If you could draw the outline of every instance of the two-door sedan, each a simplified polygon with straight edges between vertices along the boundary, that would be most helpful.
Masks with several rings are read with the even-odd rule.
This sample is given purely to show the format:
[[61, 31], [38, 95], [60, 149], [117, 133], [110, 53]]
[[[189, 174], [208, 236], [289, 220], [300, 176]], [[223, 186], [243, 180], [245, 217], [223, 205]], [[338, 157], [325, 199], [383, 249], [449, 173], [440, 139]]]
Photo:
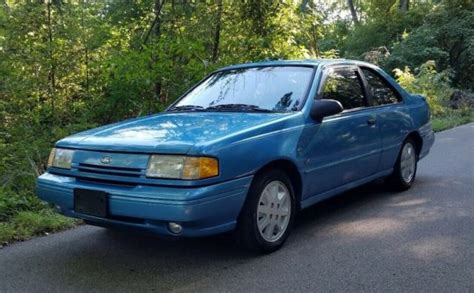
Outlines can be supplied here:
[[58, 141], [50, 155], [47, 172], [37, 179], [37, 192], [39, 197], [53, 204], [63, 215], [83, 219], [89, 224], [110, 227], [125, 227], [165, 235], [194, 237], [235, 230], [238, 241], [247, 247], [262, 252], [271, 252], [281, 247], [289, 234], [298, 211], [330, 197], [381, 177], [398, 190], [408, 189], [414, 183], [418, 161], [427, 155], [434, 141], [429, 108], [424, 97], [408, 93], [380, 68], [364, 62], [345, 60], [304, 60], [300, 61], [277, 61], [236, 65], [217, 70], [188, 91], [163, 113], [138, 118], [82, 132]]

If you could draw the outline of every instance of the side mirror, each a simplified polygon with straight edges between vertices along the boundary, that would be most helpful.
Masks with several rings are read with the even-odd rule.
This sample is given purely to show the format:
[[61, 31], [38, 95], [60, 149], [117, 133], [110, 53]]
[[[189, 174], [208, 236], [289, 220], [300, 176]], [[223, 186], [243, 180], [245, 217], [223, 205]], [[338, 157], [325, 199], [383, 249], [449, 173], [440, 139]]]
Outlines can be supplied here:
[[325, 117], [337, 114], [343, 111], [343, 107], [340, 102], [335, 100], [329, 99], [317, 99], [312, 102], [314, 103], [313, 104], [311, 110], [310, 115], [314, 120], [319, 121], [320, 121]]

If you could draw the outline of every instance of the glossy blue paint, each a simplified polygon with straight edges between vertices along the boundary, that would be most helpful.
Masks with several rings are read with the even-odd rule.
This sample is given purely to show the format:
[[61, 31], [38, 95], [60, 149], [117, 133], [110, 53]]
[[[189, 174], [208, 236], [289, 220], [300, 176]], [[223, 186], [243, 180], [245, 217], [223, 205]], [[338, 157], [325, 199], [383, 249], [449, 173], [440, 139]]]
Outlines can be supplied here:
[[[38, 196], [43, 199], [56, 205], [64, 215], [83, 219], [98, 225], [120, 225], [141, 230], [163, 234], [169, 233], [166, 227], [167, 222], [171, 221], [175, 222], [186, 223], [182, 236], [198, 236], [218, 233], [229, 230], [235, 227], [236, 221], [253, 176], [248, 176], [211, 185], [185, 189], [160, 186], [137, 185], [131, 186], [122, 186], [110, 184], [99, 184], [85, 180], [79, 180], [73, 177], [52, 174], [48, 172], [41, 176], [37, 184]], [[73, 195], [73, 188], [79, 188], [104, 191], [109, 194], [109, 212], [112, 216], [106, 219], [76, 213], [74, 210]]]
[[[268, 164], [277, 161], [284, 161], [295, 166], [301, 179], [300, 206], [304, 208], [336, 194], [391, 173], [403, 142], [411, 134], [421, 139], [420, 158], [426, 156], [434, 141], [434, 136], [431, 126], [429, 109], [426, 102], [421, 96], [411, 95], [402, 89], [393, 79], [377, 67], [363, 62], [344, 60], [304, 60], [300, 61], [275, 61], [231, 66], [220, 70], [260, 66], [313, 66], [316, 70], [306, 101], [298, 112], [278, 113], [211, 112], [166, 112], [122, 122], [82, 132], [58, 141], [56, 147], [75, 149], [71, 170], [51, 168], [37, 179], [37, 194], [43, 199], [58, 206], [64, 215], [85, 219], [97, 225], [129, 227], [161, 234], [172, 235], [166, 228], [167, 221], [180, 222], [183, 226], [183, 236], [198, 236], [218, 233], [234, 229], [254, 175]], [[401, 103], [353, 110], [324, 118], [322, 122], [313, 121], [310, 117], [310, 110], [326, 71], [333, 66], [345, 65], [370, 67], [378, 72], [398, 91], [403, 100]], [[150, 154], [178, 154], [211, 156], [219, 159], [219, 176], [201, 180], [178, 180], [146, 178], [146, 168]], [[75, 188], [99, 190], [109, 193], [109, 217], [105, 219], [76, 213], [73, 206], [73, 192]], [[112, 158], [108, 165], [100, 161], [105, 156]], [[372, 126], [366, 123], [371, 118], [378, 122]]]

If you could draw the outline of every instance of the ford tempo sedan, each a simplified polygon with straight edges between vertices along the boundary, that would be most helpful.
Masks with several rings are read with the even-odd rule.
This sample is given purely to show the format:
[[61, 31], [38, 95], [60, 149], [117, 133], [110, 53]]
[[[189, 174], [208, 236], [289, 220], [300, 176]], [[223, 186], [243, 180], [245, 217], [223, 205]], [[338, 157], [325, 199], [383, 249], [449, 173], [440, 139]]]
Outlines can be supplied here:
[[58, 141], [50, 155], [47, 172], [37, 179], [37, 192], [39, 197], [53, 204], [64, 215], [81, 219], [92, 225], [140, 230], [162, 235], [191, 237], [209, 235], [234, 230], [240, 244], [260, 252], [271, 252], [281, 247], [289, 235], [297, 212], [344, 191], [380, 178], [398, 190], [407, 190], [414, 183], [418, 161], [427, 155], [434, 141], [428, 104], [423, 96], [409, 94], [381, 69], [368, 63], [346, 60], [304, 60], [300, 61], [277, 61], [230, 66], [216, 71], [188, 91], [162, 113], [130, 120], [82, 132]]

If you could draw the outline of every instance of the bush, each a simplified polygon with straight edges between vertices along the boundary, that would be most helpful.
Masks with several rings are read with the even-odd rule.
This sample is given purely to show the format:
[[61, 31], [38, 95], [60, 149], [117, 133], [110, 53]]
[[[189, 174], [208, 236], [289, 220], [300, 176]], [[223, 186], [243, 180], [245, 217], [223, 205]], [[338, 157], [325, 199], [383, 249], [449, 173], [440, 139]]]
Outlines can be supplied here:
[[448, 71], [436, 72], [436, 65], [434, 61], [428, 61], [420, 66], [415, 75], [407, 66], [404, 70], [398, 69], [394, 70], [396, 79], [400, 85], [410, 92], [420, 94], [426, 97], [431, 109], [433, 116], [442, 116], [447, 114], [448, 101], [453, 92], [453, 90], [450, 85], [450, 72]]
[[5, 188], [0, 188], [0, 245], [14, 240], [24, 240], [36, 235], [40, 235], [45, 233], [58, 231], [75, 225], [79, 222], [68, 218], [54, 212], [50, 206], [38, 198], [31, 192], [21, 194]]
[[472, 122], [474, 122], [474, 113], [468, 109], [459, 111], [451, 110], [449, 114], [448, 114], [443, 117], [437, 117], [432, 120], [432, 126], [435, 131], [440, 131], [455, 127], [461, 125]]
[[0, 222], [0, 247], [5, 243], [6, 243], [14, 239], [15, 233], [15, 231], [14, 226], [8, 223], [4, 223]]

